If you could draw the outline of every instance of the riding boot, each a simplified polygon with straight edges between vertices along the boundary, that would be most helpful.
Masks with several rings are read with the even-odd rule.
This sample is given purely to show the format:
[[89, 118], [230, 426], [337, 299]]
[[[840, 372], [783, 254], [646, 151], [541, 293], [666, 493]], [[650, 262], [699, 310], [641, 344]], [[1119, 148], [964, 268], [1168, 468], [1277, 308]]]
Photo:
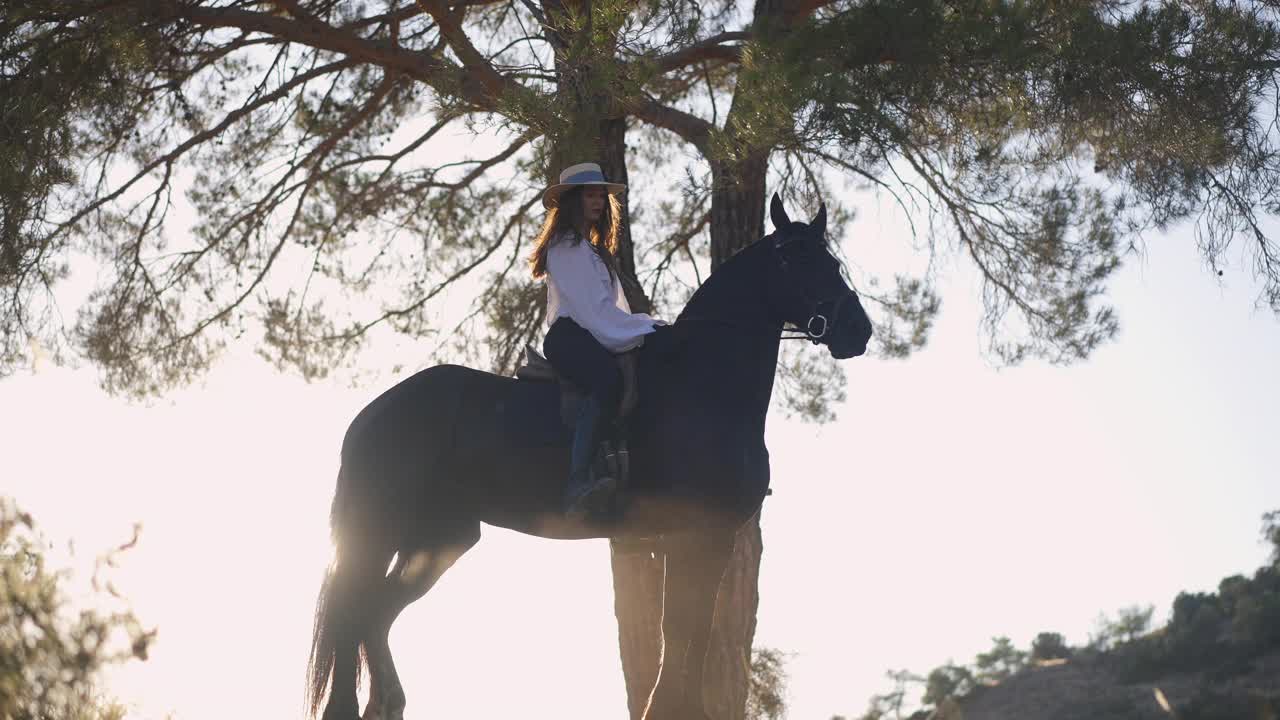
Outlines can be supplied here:
[[626, 439], [622, 438], [617, 443], [616, 452], [618, 468], [618, 485], [621, 490], [625, 490], [629, 482], [630, 475], [629, 448]]
[[564, 501], [565, 512], [571, 514], [598, 512], [606, 507], [616, 489], [616, 478], [606, 473], [598, 474], [593, 469], [599, 427], [603, 410], [600, 402], [595, 396], [587, 396], [581, 401], [576, 418], [570, 460], [570, 475]]
[[607, 505], [600, 513], [604, 518], [618, 519], [623, 511], [624, 494], [627, 490], [629, 481], [629, 452], [626, 439], [622, 437], [618, 437], [613, 440], [605, 442], [601, 444], [604, 455], [602, 459], [605, 471], [611, 477], [615, 479], [615, 487]]

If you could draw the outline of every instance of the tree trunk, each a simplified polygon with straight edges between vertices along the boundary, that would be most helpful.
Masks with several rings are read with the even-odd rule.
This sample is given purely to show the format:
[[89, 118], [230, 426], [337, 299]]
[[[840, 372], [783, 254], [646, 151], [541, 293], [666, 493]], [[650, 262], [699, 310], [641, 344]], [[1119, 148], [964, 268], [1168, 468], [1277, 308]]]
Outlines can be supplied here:
[[[542, 9], [548, 20], [547, 37], [555, 49], [555, 66], [560, 79], [557, 97], [562, 106], [573, 110], [564, 114], [572, 124], [548, 134], [548, 182], [558, 182], [558, 173], [566, 167], [583, 162], [598, 162], [607, 180], [629, 185], [626, 158], [626, 122], [623, 110], [593, 73], [599, 73], [589, 60], [575, 53], [575, 32], [593, 33], [591, 0], [543, 0]], [[618, 253], [619, 273], [629, 304], [634, 312], [649, 312], [650, 303], [637, 277], [629, 218], [629, 192], [618, 197], [621, 207], [621, 221]], [[568, 21], [573, 15], [578, 21]]]
[[[597, 94], [589, 92], [583, 74], [590, 71], [574, 61], [569, 52], [573, 40], [567, 33], [568, 24], [554, 23], [555, 18], [569, 12], [589, 12], [589, 4], [548, 0], [543, 3], [544, 14], [551, 20], [547, 28], [549, 39], [556, 49], [556, 70], [565, 81], [559, 84], [559, 100], [578, 111], [566, 114], [576, 125], [547, 135], [547, 176], [549, 182], [557, 182], [560, 169], [579, 162], [599, 161], [607, 179], [628, 184], [624, 118], [604, 118], [604, 104]], [[664, 559], [660, 551], [622, 555], [616, 545], [612, 547], [615, 604], [628, 703], [632, 717], [640, 716], [656, 678], [661, 638], [662, 571]], [[619, 198], [622, 211], [621, 236], [619, 240], [619, 271], [633, 311], [646, 312], [650, 307], [636, 276], [634, 252], [629, 223], [629, 192]]]
[[711, 261], [712, 270], [763, 235], [768, 156], [768, 152], [751, 156], [742, 162], [733, 164], [723, 161], [712, 161], [712, 199], [710, 229]]
[[[617, 257], [620, 277], [632, 312], [650, 312], [650, 301], [638, 280], [634, 256], [634, 248], [629, 221], [629, 192], [623, 194], [619, 197], [622, 213]], [[601, 122], [601, 148], [599, 160], [606, 178], [614, 182], [629, 184], [626, 162], [626, 120], [619, 117], [607, 119]]]
[[[733, 553], [720, 588], [705, 669], [704, 706], [714, 720], [743, 720], [748, 690], [750, 656], [756, 624], [759, 570], [762, 552], [762, 539], [758, 512], [740, 529]], [[638, 550], [613, 543], [611, 555], [620, 650], [624, 672], [630, 717], [639, 719], [657, 676], [661, 647], [661, 621], [664, 556], [659, 544]], [[713, 268], [762, 235], [768, 158], [764, 152], [734, 166], [713, 162], [711, 241]]]
[[[597, 160], [610, 180], [627, 183], [625, 119], [607, 91], [593, 83], [591, 62], [575, 56], [573, 38], [567, 34], [574, 25], [554, 21], [570, 12], [583, 18], [582, 31], [591, 32], [590, 0], [545, 0], [543, 6], [556, 56], [561, 101], [571, 109], [572, 126], [550, 136], [548, 175], [553, 177], [566, 165]], [[758, 513], [741, 530], [719, 593], [706, 669], [704, 700], [706, 708], [716, 719], [743, 720], [746, 705], [750, 656], [758, 604], [758, 575], [762, 546]], [[664, 555], [659, 547], [627, 551], [614, 542], [611, 553], [620, 649], [631, 718], [640, 717], [657, 676], [660, 653]], [[711, 239], [713, 268], [762, 234], [768, 151], [747, 154], [739, 163], [712, 162], [713, 184]], [[619, 257], [620, 272], [630, 304], [635, 311], [647, 311], [650, 304], [636, 278], [633, 246], [629, 228], [629, 201], [624, 194]]]

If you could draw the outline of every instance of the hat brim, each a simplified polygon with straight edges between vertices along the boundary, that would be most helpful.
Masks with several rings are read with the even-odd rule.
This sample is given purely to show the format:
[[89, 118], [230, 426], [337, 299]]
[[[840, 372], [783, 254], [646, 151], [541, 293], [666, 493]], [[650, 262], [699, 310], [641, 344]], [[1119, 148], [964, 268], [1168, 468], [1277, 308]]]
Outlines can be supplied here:
[[620, 194], [626, 191], [626, 184], [593, 181], [581, 183], [566, 183], [553, 185], [545, 190], [542, 200], [545, 209], [557, 207], [560, 195], [567, 190], [577, 187], [600, 186], [605, 187], [607, 192], [612, 195]]

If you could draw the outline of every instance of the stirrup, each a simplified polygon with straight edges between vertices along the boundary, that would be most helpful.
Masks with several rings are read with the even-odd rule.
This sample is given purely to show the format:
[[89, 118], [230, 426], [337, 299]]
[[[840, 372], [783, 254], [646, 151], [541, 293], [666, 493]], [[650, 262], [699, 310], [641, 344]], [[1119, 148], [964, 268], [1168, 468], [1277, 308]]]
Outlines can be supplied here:
[[617, 483], [616, 478], [608, 475], [601, 476], [588, 472], [589, 483], [577, 488], [571, 485], [565, 499], [564, 511], [567, 515], [575, 516], [600, 515], [606, 513], [613, 503], [617, 490]]
[[625, 489], [629, 484], [629, 448], [626, 439], [620, 439], [615, 443], [608, 443], [605, 450], [605, 459], [607, 471], [615, 478], [619, 489]]

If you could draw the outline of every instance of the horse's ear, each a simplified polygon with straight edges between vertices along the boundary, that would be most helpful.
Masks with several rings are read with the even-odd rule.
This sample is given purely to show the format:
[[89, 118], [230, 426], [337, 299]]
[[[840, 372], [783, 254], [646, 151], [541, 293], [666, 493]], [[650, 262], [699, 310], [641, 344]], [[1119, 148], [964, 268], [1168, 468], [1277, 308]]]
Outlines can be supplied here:
[[784, 230], [791, 224], [791, 220], [787, 215], [779, 195], [775, 192], [772, 197], [770, 208], [771, 218], [776, 230], [780, 231]]
[[810, 224], [817, 234], [819, 238], [825, 238], [827, 215], [825, 208], [825, 203], [822, 203], [817, 214]]

